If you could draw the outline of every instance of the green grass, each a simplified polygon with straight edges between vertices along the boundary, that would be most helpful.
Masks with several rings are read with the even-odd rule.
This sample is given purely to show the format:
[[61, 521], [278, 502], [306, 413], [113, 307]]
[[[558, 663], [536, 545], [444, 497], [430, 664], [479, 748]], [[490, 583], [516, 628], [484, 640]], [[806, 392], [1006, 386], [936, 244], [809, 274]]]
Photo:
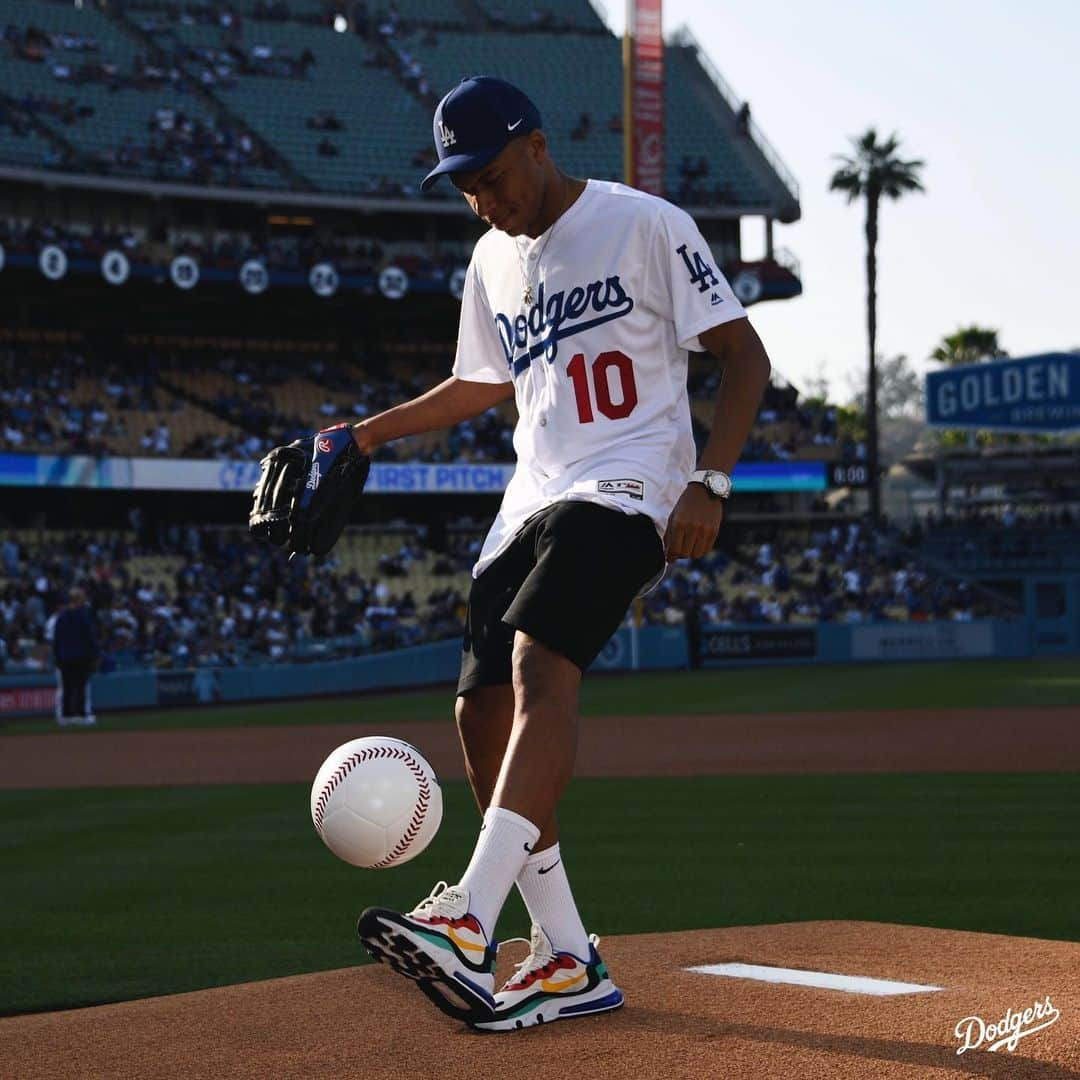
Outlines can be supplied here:
[[[1066, 774], [578, 780], [572, 784], [561, 811], [571, 878], [588, 926], [602, 933], [625, 933], [813, 919], [866, 919], [1080, 940], [1077, 777]], [[464, 867], [475, 836], [477, 816], [464, 784], [447, 784], [444, 825], [427, 853], [393, 871], [364, 872], [338, 862], [311, 831], [306, 785], [166, 789], [0, 792], [0, 848], [4, 913], [0, 926], [0, 1013], [63, 1008], [351, 965], [363, 959], [352, 931], [355, 915], [369, 903], [411, 907], [440, 876], [453, 880]], [[513, 893], [499, 932], [513, 936], [527, 931], [524, 910]]]
[[[811, 711], [894, 708], [1080, 705], [1080, 665], [1075, 657], [1060, 659], [792, 666], [592, 676], [583, 682], [582, 707], [586, 714], [668, 714], [679, 713]], [[105, 714], [99, 718], [99, 728], [120, 730], [324, 723], [426, 721], [449, 718], [452, 708], [452, 690], [448, 687], [436, 690], [341, 698]], [[0, 732], [22, 733], [54, 729], [49, 719], [0, 722]]]

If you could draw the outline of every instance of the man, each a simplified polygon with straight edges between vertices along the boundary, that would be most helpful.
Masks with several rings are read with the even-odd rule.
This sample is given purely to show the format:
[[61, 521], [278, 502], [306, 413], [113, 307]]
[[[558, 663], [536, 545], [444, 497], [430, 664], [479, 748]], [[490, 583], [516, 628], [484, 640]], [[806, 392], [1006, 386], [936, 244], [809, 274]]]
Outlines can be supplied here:
[[57, 614], [52, 633], [53, 649], [58, 679], [57, 722], [62, 726], [76, 725], [91, 726], [97, 722], [92, 710], [88, 684], [99, 654], [99, 650], [93, 612], [87, 603], [86, 595], [80, 587], [76, 586], [70, 590], [68, 606]]
[[[461, 82], [438, 105], [433, 124], [439, 163], [421, 185], [424, 190], [445, 172], [477, 215], [492, 227], [477, 244], [466, 276], [453, 375], [430, 392], [355, 425], [354, 440], [365, 453], [393, 438], [449, 426], [514, 396], [519, 414], [514, 440], [518, 464], [473, 572], [456, 709], [467, 773], [484, 818], [473, 858], [456, 886], [440, 885], [411, 913], [369, 908], [360, 918], [358, 932], [369, 953], [412, 979], [441, 1009], [483, 1030], [504, 1030], [617, 1008], [622, 1002], [575, 907], [559, 845], [556, 807], [574, 765], [580, 680], [633, 601], [661, 578], [667, 561], [703, 556], [714, 546], [732, 471], [757, 411], [771, 369], [765, 351], [689, 215], [663, 200], [615, 183], [572, 178], [552, 162], [536, 106], [520, 90], [499, 80], [476, 76]], [[515, 881], [533, 920], [530, 954], [511, 981], [495, 995], [492, 930]], [[686, 384], [688, 349], [710, 351], [723, 367], [712, 433], [696, 465]]]

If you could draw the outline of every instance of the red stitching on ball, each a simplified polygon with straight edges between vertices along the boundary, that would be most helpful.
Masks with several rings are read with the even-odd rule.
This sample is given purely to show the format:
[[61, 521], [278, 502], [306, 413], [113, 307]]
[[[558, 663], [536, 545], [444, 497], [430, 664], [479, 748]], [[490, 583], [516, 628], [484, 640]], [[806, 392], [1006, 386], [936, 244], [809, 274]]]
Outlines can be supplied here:
[[345, 759], [326, 782], [316, 801], [314, 818], [317, 831], [321, 833], [327, 804], [332, 793], [353, 768], [367, 760], [389, 757], [404, 761], [417, 780], [419, 788], [416, 809], [402, 837], [386, 857], [375, 864], [371, 868], [385, 868], [398, 859], [408, 848], [419, 832], [428, 812], [431, 793], [424, 770], [412, 755], [400, 748], [383, 746], [376, 748], [367, 748]]

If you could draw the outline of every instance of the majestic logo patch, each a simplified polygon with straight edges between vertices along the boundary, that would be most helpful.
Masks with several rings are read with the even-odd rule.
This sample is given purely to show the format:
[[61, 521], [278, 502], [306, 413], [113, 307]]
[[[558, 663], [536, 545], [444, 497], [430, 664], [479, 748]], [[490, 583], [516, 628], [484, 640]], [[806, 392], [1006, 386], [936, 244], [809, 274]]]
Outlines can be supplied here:
[[317, 440], [316, 445], [318, 452], [323, 453], [330, 453], [333, 448], [332, 440], [325, 438], [321, 438]]
[[320, 483], [321, 475], [318, 461], [313, 461], [305, 487], [309, 490], [315, 491]]
[[556, 359], [560, 340], [627, 315], [634, 309], [634, 301], [624, 290], [618, 274], [603, 279], [547, 295], [543, 281], [538, 287], [536, 300], [525, 313], [512, 318], [501, 312], [495, 314], [495, 321], [507, 362], [514, 376], [530, 367], [532, 360], [542, 355], [550, 363]]
[[597, 482], [597, 492], [621, 495], [628, 495], [632, 498], [639, 501], [643, 500], [644, 490], [644, 485], [641, 480], [623, 478], [621, 479], [601, 480]]
[[723, 303], [723, 298], [718, 294], [714, 292], [711, 296], [711, 306], [717, 306]]
[[675, 250], [681, 256], [689, 274], [691, 284], [698, 286], [699, 292], [703, 293], [718, 285], [718, 279], [710, 264], [696, 251], [692, 253], [692, 257], [687, 251], [687, 245], [683, 244]]
[[444, 148], [456, 144], [456, 136], [453, 130], [446, 127], [442, 120], [439, 120], [439, 126], [441, 141]]

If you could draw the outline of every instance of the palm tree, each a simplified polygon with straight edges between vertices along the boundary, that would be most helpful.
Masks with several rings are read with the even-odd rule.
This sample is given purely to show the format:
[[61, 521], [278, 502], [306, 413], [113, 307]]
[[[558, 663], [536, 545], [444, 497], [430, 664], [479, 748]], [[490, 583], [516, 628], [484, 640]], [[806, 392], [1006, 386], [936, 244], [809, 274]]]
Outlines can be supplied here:
[[876, 256], [879, 206], [883, 197], [898, 199], [908, 192], [924, 190], [918, 175], [924, 164], [921, 160], [903, 160], [897, 155], [899, 141], [895, 133], [882, 143], [878, 143], [876, 131], [871, 127], [860, 137], [851, 139], [855, 151], [852, 156], [834, 155], [842, 163], [831, 178], [829, 190], [845, 192], [848, 204], [865, 197], [866, 211], [867, 320], [869, 345], [867, 408], [868, 473], [870, 480], [870, 516], [874, 525], [880, 521], [880, 487], [878, 469], [877, 379], [876, 364]]
[[[941, 342], [930, 354], [931, 359], [945, 366], [967, 365], [990, 361], [1008, 356], [1008, 352], [999, 345], [998, 331], [974, 325], [958, 328], [954, 333], [944, 336]], [[935, 436], [940, 446], [950, 448], [965, 446], [972, 450], [978, 445], [992, 445], [1008, 438], [988, 431], [948, 430], [937, 430]]]
[[941, 343], [932, 352], [930, 358], [946, 366], [953, 366], [978, 363], [1009, 355], [998, 343], [998, 331], [972, 325], [944, 337]]

